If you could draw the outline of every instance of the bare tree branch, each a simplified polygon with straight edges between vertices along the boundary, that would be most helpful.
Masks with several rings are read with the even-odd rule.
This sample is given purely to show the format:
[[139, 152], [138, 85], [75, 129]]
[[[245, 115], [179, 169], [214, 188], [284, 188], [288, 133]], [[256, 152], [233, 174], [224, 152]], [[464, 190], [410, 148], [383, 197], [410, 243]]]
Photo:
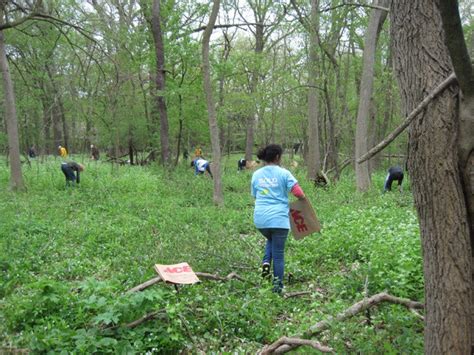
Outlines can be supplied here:
[[[375, 295], [369, 298], [365, 298], [351, 306], [334, 317], [330, 316], [325, 320], [319, 322], [312, 326], [302, 335], [306, 338], [311, 337], [329, 328], [334, 321], [344, 321], [354, 316], [359, 313], [379, 304], [385, 302], [397, 304], [407, 307], [409, 309], [424, 309], [424, 305], [422, 303], [398, 297], [383, 292]], [[302, 345], [308, 345], [306, 344], [287, 344], [281, 340], [287, 337], [283, 337], [262, 349], [261, 354], [279, 354], [287, 352]]]
[[456, 74], [452, 73], [421, 101], [419, 105], [410, 113], [401, 125], [400, 125], [393, 131], [383, 140], [358, 159], [357, 162], [359, 164], [369, 159], [386, 147], [389, 144], [401, 133], [404, 131], [417, 116], [435, 97], [441, 93], [452, 84], [457, 80], [455, 75]]
[[[223, 281], [225, 282], [230, 280], [235, 279], [239, 280], [243, 282], [250, 282], [241, 277], [237, 273], [233, 272], [224, 277], [216, 274], [212, 274], [203, 272], [194, 272], [198, 277], [209, 280], [219, 281]], [[158, 276], [151, 279], [139, 285], [138, 285], [127, 291], [127, 293], [141, 291], [163, 280]]]
[[284, 294], [284, 298], [291, 298], [303, 296], [312, 294], [311, 293], [311, 291], [298, 291], [300, 292], [296, 292], [286, 293]]
[[375, 4], [366, 4], [354, 3], [350, 3], [342, 2], [344, 3], [335, 6], [329, 7], [326, 8], [321, 10], [321, 12], [326, 12], [334, 10], [338, 8], [346, 6], [359, 7], [365, 7], [375, 9], [377, 9], [389, 12], [389, 9]]
[[[303, 27], [309, 32], [315, 30], [313, 29], [312, 29], [310, 24], [305, 17], [304, 18], [301, 12], [301, 11], [295, 2], [295, 0], [290, 0], [291, 3], [296, 12], [297, 12], [298, 18]], [[332, 63], [335, 68], [337, 68], [338, 64], [336, 58], [331, 54], [323, 44], [321, 40], [320, 34], [316, 30], [315, 33], [319, 47], [320, 47], [328, 58]]]
[[281, 337], [278, 341], [274, 343], [267, 349], [260, 354], [270, 354], [280, 347], [285, 345], [288, 346], [292, 346], [296, 347], [303, 346], [309, 346], [324, 353], [332, 353], [334, 350], [331, 348], [325, 346], [316, 341], [298, 338], [292, 337]]

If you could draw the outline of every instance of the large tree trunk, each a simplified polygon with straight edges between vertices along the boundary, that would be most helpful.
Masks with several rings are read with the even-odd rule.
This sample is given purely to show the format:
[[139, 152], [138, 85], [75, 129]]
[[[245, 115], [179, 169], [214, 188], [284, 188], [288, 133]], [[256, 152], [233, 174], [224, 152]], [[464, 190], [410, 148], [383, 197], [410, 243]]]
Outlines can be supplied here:
[[457, 0], [447, 0], [445, 1], [438, 1], [438, 6], [440, 10], [442, 20], [443, 28], [445, 32], [445, 40], [461, 90], [461, 94], [459, 118], [458, 152], [459, 160], [459, 165], [463, 190], [467, 207], [471, 247], [471, 270], [472, 274], [471, 285], [471, 355], [474, 351], [474, 70], [465, 41], [459, 12]]
[[209, 44], [211, 35], [215, 24], [219, 9], [220, 4], [220, 0], [214, 0], [211, 14], [207, 25], [203, 35], [202, 45], [203, 71], [203, 83], [207, 106], [209, 124], [210, 128], [213, 159], [212, 170], [214, 177], [214, 188], [213, 199], [215, 204], [219, 205], [223, 205], [223, 197], [221, 175], [221, 155], [219, 133], [219, 128], [217, 122], [217, 117], [213, 95], [210, 72], [209, 53]]
[[170, 159], [169, 142], [169, 128], [166, 104], [164, 95], [166, 79], [165, 72], [165, 67], [164, 46], [161, 27], [161, 11], [160, 0], [153, 0], [151, 22], [151, 26], [155, 49], [156, 61], [156, 70], [155, 81], [156, 91], [154, 92], [156, 109], [159, 114], [160, 120], [160, 131], [161, 153], [162, 164], [168, 164]]
[[319, 135], [319, 109], [318, 94], [316, 85], [318, 74], [317, 68], [318, 56], [317, 50], [319, 41], [319, 15], [318, 11], [319, 5], [319, 0], [311, 0], [311, 25], [309, 31], [310, 40], [309, 44], [308, 77], [308, 140], [307, 155], [308, 179], [315, 181], [321, 168], [320, 146]]
[[[428, 106], [410, 126], [409, 135], [409, 158], [408, 165], [411, 176], [414, 198], [420, 222], [424, 262], [426, 317], [425, 336], [425, 353], [430, 354], [471, 354], [471, 287], [471, 246], [466, 199], [460, 176], [458, 151], [459, 127], [459, 114], [455, 89], [447, 89]], [[432, 89], [450, 75], [453, 69], [444, 38], [440, 15], [435, 2], [428, 0], [392, 0], [390, 12], [393, 59], [405, 113], [409, 113]]]
[[[379, 9], [373, 9], [370, 17], [365, 39], [363, 57], [363, 68], [360, 86], [360, 94], [358, 111], [356, 129], [355, 154], [356, 160], [368, 151], [369, 125], [369, 118], [373, 88], [375, 57], [378, 38], [383, 24], [386, 18], [387, 12]], [[370, 180], [369, 161], [355, 165], [357, 191], [367, 191], [370, 186]], [[385, 7], [388, 5], [388, 0], [374, 0], [374, 5], [379, 5]]]
[[[22, 175], [20, 155], [17, 114], [16, 115], [15, 99], [13, 85], [11, 79], [6, 53], [3, 31], [0, 31], [0, 67], [3, 79], [3, 87], [5, 98], [5, 113], [7, 129], [10, 167], [10, 186], [12, 190], [22, 190], [25, 188]], [[0, 17], [2, 23], [3, 21], [3, 10], [0, 8]]]

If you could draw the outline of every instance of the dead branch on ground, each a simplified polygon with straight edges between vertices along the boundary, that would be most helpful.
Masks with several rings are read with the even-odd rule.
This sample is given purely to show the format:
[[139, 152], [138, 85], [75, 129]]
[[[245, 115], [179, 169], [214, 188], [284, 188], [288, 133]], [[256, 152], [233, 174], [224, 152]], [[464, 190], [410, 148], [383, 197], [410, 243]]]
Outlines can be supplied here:
[[303, 296], [311, 294], [311, 291], [301, 291], [297, 292], [293, 292], [284, 294], [284, 298], [290, 298]]
[[147, 321], [158, 318], [159, 316], [164, 315], [167, 313], [163, 310], [159, 310], [161, 311], [157, 311], [147, 314], [144, 316], [136, 320], [125, 325], [126, 328], [128, 328], [132, 329]]
[[[231, 280], [236, 279], [243, 282], [247, 282], [252, 283], [246, 280], [236, 273], [232, 272], [225, 277], [214, 274], [207, 273], [201, 272], [194, 272], [198, 277], [209, 280], [226, 282]], [[158, 276], [151, 279], [139, 285], [138, 285], [127, 291], [127, 293], [137, 292], [138, 291], [142, 291], [147, 288], [163, 280]]]
[[[281, 346], [285, 345], [298, 347], [299, 346], [310, 346], [324, 353], [332, 353], [333, 349], [320, 344], [319, 342], [311, 340], [291, 337], [283, 337], [278, 340], [278, 341], [274, 343], [275, 349], [276, 349]], [[266, 352], [261, 353], [266, 355]]]
[[[334, 317], [330, 316], [325, 320], [319, 322], [312, 326], [304, 333], [303, 337], [309, 338], [329, 328], [333, 321], [344, 321], [367, 309], [377, 305], [383, 302], [387, 302], [401, 305], [406, 307], [409, 309], [422, 309], [425, 307], [422, 303], [402, 298], [396, 297], [385, 292], [383, 292], [362, 300], [356, 303]], [[286, 337], [281, 337], [280, 339], [273, 343], [264, 347], [261, 352], [261, 354], [280, 354], [285, 353], [302, 345], [307, 345], [305, 344], [291, 344], [283, 342]]]

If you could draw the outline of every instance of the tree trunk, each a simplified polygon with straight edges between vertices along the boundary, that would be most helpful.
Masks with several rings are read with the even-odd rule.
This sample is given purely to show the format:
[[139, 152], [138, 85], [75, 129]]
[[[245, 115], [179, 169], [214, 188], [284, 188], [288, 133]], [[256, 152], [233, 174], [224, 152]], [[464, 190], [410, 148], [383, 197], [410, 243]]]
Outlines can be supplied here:
[[166, 79], [165, 72], [165, 66], [164, 45], [163, 41], [160, 15], [161, 17], [161, 11], [160, 0], [153, 0], [151, 23], [151, 28], [154, 41], [156, 60], [156, 69], [155, 82], [156, 90], [154, 94], [155, 96], [155, 101], [156, 109], [159, 114], [160, 120], [160, 131], [161, 153], [161, 158], [164, 165], [168, 164], [170, 159], [169, 142], [169, 128], [166, 103], [164, 95]]
[[44, 154], [48, 155], [55, 151], [54, 148], [54, 144], [51, 140], [51, 121], [50, 108], [47, 102], [47, 100], [45, 96], [43, 96], [41, 100], [42, 104], [43, 114], [43, 126], [44, 136], [43, 147], [42, 152], [43, 150]]
[[[387, 12], [379, 9], [373, 9], [370, 17], [365, 39], [363, 58], [363, 68], [360, 86], [360, 95], [356, 128], [355, 154], [356, 160], [368, 151], [369, 125], [369, 117], [373, 87], [375, 59], [376, 50], [378, 38], [383, 24], [386, 18]], [[370, 186], [370, 180], [369, 161], [355, 165], [357, 191], [363, 192], [368, 190]], [[374, 0], [374, 5], [379, 5], [384, 7], [388, 7], [388, 0]]]
[[308, 179], [314, 181], [315, 181], [321, 168], [319, 129], [319, 109], [318, 94], [316, 85], [318, 74], [317, 70], [318, 54], [317, 52], [319, 35], [318, 33], [319, 29], [319, 0], [311, 0], [311, 25], [309, 31], [310, 38], [309, 49], [309, 55], [308, 70], [309, 72], [308, 83], [308, 140], [307, 155]]
[[183, 102], [182, 95], [178, 93], [179, 111], [179, 127], [177, 141], [177, 150], [176, 155], [175, 166], [177, 166], [179, 162], [179, 157], [181, 149], [181, 145], [183, 128], [184, 117], [183, 110]]
[[[256, 62], [255, 67], [252, 74], [250, 86], [250, 92], [252, 100], [256, 100], [255, 95], [257, 91], [258, 87], [259, 78], [260, 72], [260, 67], [261, 55], [263, 51], [264, 45], [264, 28], [263, 24], [259, 21], [256, 26], [255, 33], [255, 52]], [[247, 123], [246, 143], [245, 154], [245, 159], [250, 162], [252, 159], [254, 143], [254, 138], [255, 122], [258, 115], [258, 111], [256, 103], [254, 101], [252, 113], [248, 116]], [[263, 17], [265, 16], [260, 16], [256, 12], [255, 18]]]
[[[10, 188], [13, 190], [24, 190], [25, 188], [22, 175], [20, 155], [17, 114], [16, 113], [16, 107], [14, 91], [9, 70], [9, 67], [7, 59], [3, 31], [0, 31], [0, 67], [3, 79], [3, 87], [5, 98], [5, 112], [8, 140], [10, 168]], [[3, 10], [0, 10], [0, 14], [1, 22], [3, 22]]]
[[324, 88], [324, 92], [327, 108], [327, 115], [329, 132], [328, 133], [328, 140], [329, 150], [328, 155], [330, 163], [331, 168], [334, 169], [334, 179], [337, 180], [339, 179], [339, 170], [337, 156], [336, 139], [335, 135], [334, 122], [333, 112], [331, 102], [331, 98], [329, 94], [329, 91], [327, 87], [327, 83], [325, 80]]
[[214, 177], [214, 187], [213, 200], [216, 205], [223, 205], [223, 197], [221, 177], [221, 155], [219, 133], [219, 128], [217, 122], [216, 112], [214, 100], [210, 73], [209, 52], [209, 44], [211, 35], [215, 24], [219, 9], [220, 4], [220, 0], [214, 0], [211, 14], [207, 25], [203, 35], [202, 45], [203, 71], [203, 84], [207, 107], [209, 124], [210, 128], [213, 159], [212, 166], [212, 170]]
[[[424, 262], [425, 292], [426, 313], [425, 318], [425, 354], [471, 354], [471, 328], [473, 324], [471, 318], [471, 292], [472, 288], [471, 269], [471, 244], [465, 192], [463, 192], [458, 152], [459, 136], [459, 113], [455, 89], [449, 87], [429, 105], [409, 127], [409, 156], [408, 167], [410, 172], [416, 208], [419, 216]], [[444, 38], [440, 15], [435, 2], [428, 0], [400, 0], [391, 2], [391, 35], [395, 70], [400, 89], [404, 113], [408, 113], [423, 99], [424, 95], [449, 76], [453, 69]]]
[[471, 246], [471, 348], [471, 355], [474, 351], [474, 137], [474, 68], [465, 42], [463, 30], [459, 12], [458, 4], [457, 0], [437, 1], [441, 15], [443, 27], [445, 34], [445, 40], [461, 90], [461, 94], [459, 117], [459, 135], [457, 139], [458, 147], [459, 166], [464, 196], [466, 202]]

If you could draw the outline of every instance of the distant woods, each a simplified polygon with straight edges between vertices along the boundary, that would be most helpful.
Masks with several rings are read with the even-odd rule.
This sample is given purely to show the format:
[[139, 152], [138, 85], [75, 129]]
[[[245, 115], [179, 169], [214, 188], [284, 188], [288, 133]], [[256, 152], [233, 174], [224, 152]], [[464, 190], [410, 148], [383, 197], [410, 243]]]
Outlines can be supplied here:
[[[18, 144], [22, 154], [33, 144], [41, 154], [53, 154], [60, 143], [73, 153], [86, 152], [91, 143], [116, 158], [131, 151], [146, 152], [157, 151], [156, 157], [167, 164], [175, 163], [178, 154], [201, 145], [210, 155], [211, 145], [206, 99], [203, 89], [201, 42], [213, 5], [191, 2], [151, 1], [109, 1], [91, 0], [87, 2], [4, 2], [3, 9], [5, 48], [16, 98], [15, 103], [19, 133]], [[222, 2], [211, 39], [210, 52], [210, 75], [215, 101], [221, 153], [240, 151], [251, 160], [258, 146], [277, 141], [290, 151], [295, 144], [302, 144], [301, 154], [312, 169], [312, 177], [320, 170], [338, 172], [341, 164], [354, 155], [354, 141], [363, 63], [364, 38], [372, 8], [346, 5], [341, 1], [291, 1], [288, 5], [275, 1], [230, 0]], [[396, 87], [392, 75], [387, 30], [382, 28], [373, 63], [375, 89], [367, 116], [367, 144], [369, 148], [400, 120]], [[6, 120], [0, 120], [0, 143], [3, 152], [8, 146]], [[405, 154], [405, 137], [389, 148], [391, 154]], [[380, 159], [374, 158], [369, 165], [373, 168], [378, 166]]]

